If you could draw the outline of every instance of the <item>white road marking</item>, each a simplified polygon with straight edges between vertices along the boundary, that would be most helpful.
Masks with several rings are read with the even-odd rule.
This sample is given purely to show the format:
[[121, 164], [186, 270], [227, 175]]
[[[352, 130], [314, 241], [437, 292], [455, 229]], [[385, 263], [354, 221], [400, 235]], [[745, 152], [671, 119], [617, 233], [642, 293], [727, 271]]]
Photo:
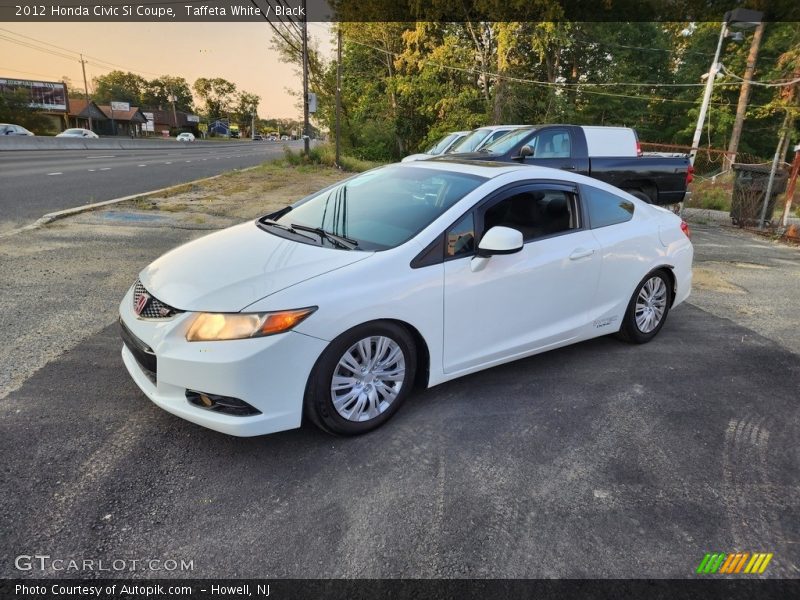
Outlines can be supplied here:
[[163, 164], [172, 164], [172, 162], [168, 161]]
[[139, 164], [138, 167], [145, 167], [148, 165], [144, 164]]
[[106, 171], [111, 169], [107, 167], [105, 168], [101, 168], [100, 171]]
[[189, 160], [184, 161], [187, 163], [191, 163], [193, 161]]
[[49, 176], [60, 175], [64, 174], [61, 172], [52, 172], [54, 173], [50, 173], [46, 174]]
[[88, 169], [89, 172], [94, 172], [97, 170], [95, 169]]
[[92, 159], [107, 158], [112, 158], [117, 156], [115, 155], [101, 155], [99, 156], [88, 156], [84, 158], [88, 159]]

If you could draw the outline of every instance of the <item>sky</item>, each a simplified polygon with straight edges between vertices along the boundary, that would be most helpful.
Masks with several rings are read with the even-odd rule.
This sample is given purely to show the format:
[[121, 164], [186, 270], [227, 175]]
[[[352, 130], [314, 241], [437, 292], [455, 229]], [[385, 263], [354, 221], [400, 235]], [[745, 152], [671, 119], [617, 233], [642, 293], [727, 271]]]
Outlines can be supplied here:
[[[134, 72], [148, 79], [163, 75], [182, 76], [191, 84], [199, 77], [221, 77], [235, 83], [238, 89], [254, 93], [262, 98], [258, 113], [261, 118], [302, 118], [302, 111], [297, 105], [298, 99], [288, 93], [302, 91], [302, 79], [296, 74], [294, 65], [283, 64], [276, 52], [270, 49], [272, 29], [265, 23], [0, 23], [0, 78], [59, 81], [66, 75], [75, 87], [84, 90], [79, 53], [119, 66], [123, 70]], [[328, 25], [319, 23], [308, 23], [309, 44], [316, 43], [328, 57], [332, 52]], [[47, 47], [60, 54], [75, 56], [71, 58], [57, 56], [7, 41], [3, 38], [21, 39], [9, 32], [58, 46], [73, 53], [65, 52], [28, 39], [21, 40], [28, 44]], [[87, 79], [107, 73], [115, 67], [97, 66], [92, 58], [86, 58]]]

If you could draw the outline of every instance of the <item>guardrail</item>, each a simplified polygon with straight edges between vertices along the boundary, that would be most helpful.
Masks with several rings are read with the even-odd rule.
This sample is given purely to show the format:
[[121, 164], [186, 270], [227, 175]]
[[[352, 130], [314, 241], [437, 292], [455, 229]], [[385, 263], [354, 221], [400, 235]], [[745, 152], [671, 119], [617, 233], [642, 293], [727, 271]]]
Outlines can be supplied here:
[[266, 143], [247, 140], [237, 142], [214, 142], [198, 140], [194, 142], [177, 142], [175, 138], [134, 139], [121, 137], [117, 138], [112, 137], [95, 139], [91, 138], [65, 138], [38, 136], [2, 136], [0, 140], [0, 151], [57, 150], [105, 150], [160, 149], [173, 149], [179, 145], [225, 147], [238, 146], [250, 143]]

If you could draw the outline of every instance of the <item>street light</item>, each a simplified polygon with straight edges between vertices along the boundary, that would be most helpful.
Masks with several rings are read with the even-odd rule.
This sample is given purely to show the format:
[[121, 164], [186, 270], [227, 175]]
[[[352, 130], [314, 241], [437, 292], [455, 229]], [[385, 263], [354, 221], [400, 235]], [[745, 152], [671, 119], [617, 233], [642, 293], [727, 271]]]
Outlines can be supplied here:
[[699, 146], [701, 135], [712, 92], [715, 78], [721, 67], [719, 59], [724, 39], [730, 37], [735, 41], [742, 41], [743, 35], [739, 32], [730, 32], [729, 28], [749, 29], [756, 26], [763, 16], [761, 12], [745, 9], [737, 9], [725, 13], [713, 62], [707, 74], [706, 85], [690, 152], [690, 161], [693, 166]]

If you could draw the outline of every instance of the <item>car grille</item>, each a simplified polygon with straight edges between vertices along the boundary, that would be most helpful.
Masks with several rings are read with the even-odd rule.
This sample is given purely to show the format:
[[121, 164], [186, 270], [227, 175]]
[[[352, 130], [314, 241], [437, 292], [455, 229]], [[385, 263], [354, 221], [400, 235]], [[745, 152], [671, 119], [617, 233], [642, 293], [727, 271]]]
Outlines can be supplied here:
[[147, 295], [149, 298], [142, 309], [137, 314], [140, 318], [153, 319], [164, 319], [169, 318], [184, 311], [176, 309], [162, 302], [156, 298], [145, 289], [140, 280], [137, 280], [134, 286], [134, 291], [132, 301], [135, 313], [137, 305], [139, 306], [143, 295]]
[[157, 381], [157, 361], [156, 356], [152, 349], [129, 330], [120, 317], [118, 321], [121, 336], [124, 343], [127, 348], [141, 368], [146, 377], [155, 385]]

